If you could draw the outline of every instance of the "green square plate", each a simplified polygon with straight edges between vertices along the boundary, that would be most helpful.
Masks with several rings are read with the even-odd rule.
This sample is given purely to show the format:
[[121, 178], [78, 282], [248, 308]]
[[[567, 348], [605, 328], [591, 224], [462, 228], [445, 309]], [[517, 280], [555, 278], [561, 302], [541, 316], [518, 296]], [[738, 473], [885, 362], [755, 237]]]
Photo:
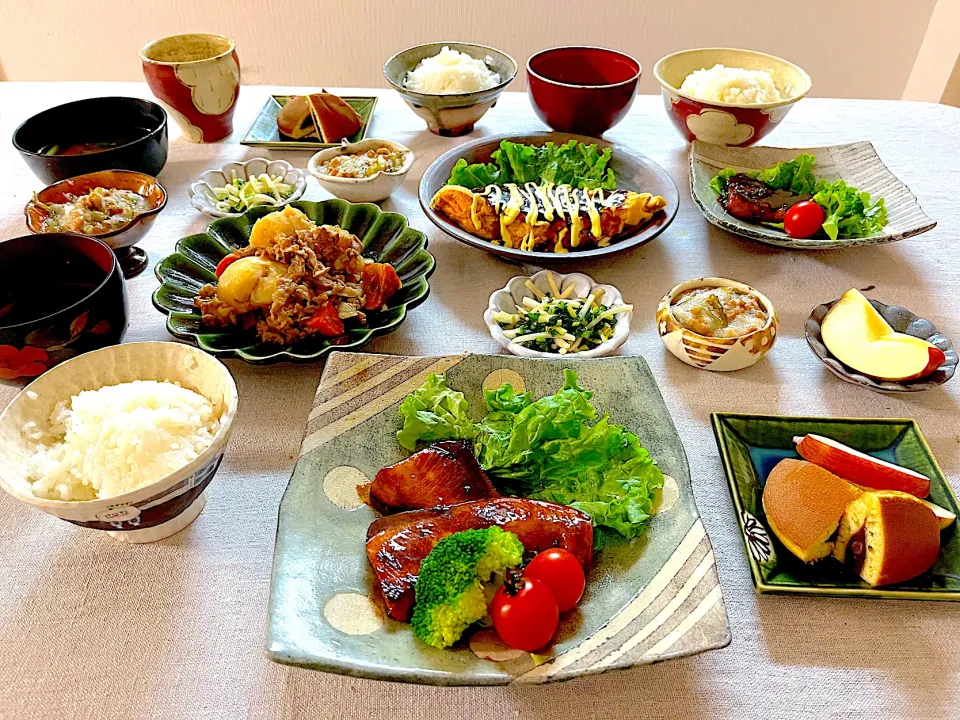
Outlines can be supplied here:
[[[340, 143], [326, 143], [317, 137], [297, 140], [282, 137], [278, 130], [276, 120], [278, 112], [292, 96], [282, 95], [271, 95], [240, 143], [249, 146], [279, 149], [321, 149], [338, 146]], [[377, 96], [364, 96], [360, 97], [343, 97], [362, 117], [362, 125], [359, 131], [347, 139], [351, 143], [358, 142], [366, 137], [368, 128], [377, 103]]]
[[959, 514], [957, 498], [937, 464], [916, 422], [910, 419], [798, 417], [713, 413], [711, 419], [743, 537], [756, 590], [760, 593], [770, 593], [959, 601], [960, 597], [960, 546], [955, 523], [941, 533], [941, 557], [930, 571], [906, 583], [875, 588], [869, 586], [830, 558], [810, 566], [792, 555], [767, 528], [761, 500], [763, 486], [770, 471], [778, 462], [786, 458], [800, 459], [794, 448], [792, 437], [813, 433], [832, 438], [860, 451], [919, 472], [931, 479], [930, 501]]
[[[360, 677], [442, 685], [485, 685], [545, 683], [673, 659], [728, 645], [730, 632], [711, 546], [695, 504], [684, 450], [651, 372], [641, 357], [541, 360], [502, 356], [408, 357], [334, 352], [330, 355], [310, 413], [299, 458], [280, 505], [268, 616], [268, 657], [277, 662]], [[576, 371], [583, 386], [592, 390], [596, 407], [637, 434], [667, 477], [647, 533], [631, 542], [610, 542], [591, 566], [586, 594], [577, 609], [562, 618], [555, 644], [540, 657], [509, 650], [490, 660], [474, 634], [470, 645], [442, 651], [416, 640], [409, 626], [386, 618], [374, 600], [373, 580], [364, 550], [367, 527], [378, 515], [358, 499], [355, 485], [405, 456], [394, 437], [401, 424], [397, 408], [404, 397], [422, 384], [429, 374], [445, 372], [450, 387], [464, 392], [472, 409], [482, 408], [482, 389], [508, 382], [539, 397], [556, 392], [566, 366]]]

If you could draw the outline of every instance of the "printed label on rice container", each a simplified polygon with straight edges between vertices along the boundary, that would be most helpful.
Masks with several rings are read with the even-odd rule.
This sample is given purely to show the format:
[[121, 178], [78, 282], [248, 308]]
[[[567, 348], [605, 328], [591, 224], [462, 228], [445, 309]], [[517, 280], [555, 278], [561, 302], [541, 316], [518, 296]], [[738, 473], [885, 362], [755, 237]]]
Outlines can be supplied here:
[[96, 519], [104, 522], [118, 522], [129, 521], [139, 516], [140, 510], [133, 506], [126, 505], [114, 507], [96, 514]]

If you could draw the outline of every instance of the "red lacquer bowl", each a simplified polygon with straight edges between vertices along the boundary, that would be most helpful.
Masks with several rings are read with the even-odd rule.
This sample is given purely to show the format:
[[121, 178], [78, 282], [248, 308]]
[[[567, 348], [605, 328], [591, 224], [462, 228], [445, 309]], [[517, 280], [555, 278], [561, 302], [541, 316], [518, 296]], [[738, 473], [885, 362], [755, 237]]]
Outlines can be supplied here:
[[622, 120], [632, 105], [642, 68], [635, 59], [623, 53], [603, 48], [571, 46], [545, 50], [531, 56], [527, 62], [528, 90], [532, 105], [538, 117], [554, 130], [592, 136], [599, 136]]
[[127, 326], [127, 296], [120, 266], [111, 249], [99, 239], [71, 233], [53, 233], [18, 237], [0, 243], [0, 294], [3, 306], [0, 316], [0, 383], [22, 383], [22, 378], [34, 378], [54, 366], [77, 355], [121, 342]]
[[[717, 145], [746, 147], [754, 144], [769, 133], [782, 121], [794, 104], [810, 92], [811, 82], [809, 75], [799, 67], [783, 59], [760, 52], [728, 48], [704, 48], [678, 52], [662, 58], [654, 67], [654, 75], [661, 88], [661, 92], [668, 117], [681, 135], [688, 141], [698, 140]], [[679, 90], [686, 77], [695, 70], [712, 68], [715, 64], [751, 70], [765, 70], [770, 72], [784, 99], [774, 103], [739, 104], [701, 100]]]

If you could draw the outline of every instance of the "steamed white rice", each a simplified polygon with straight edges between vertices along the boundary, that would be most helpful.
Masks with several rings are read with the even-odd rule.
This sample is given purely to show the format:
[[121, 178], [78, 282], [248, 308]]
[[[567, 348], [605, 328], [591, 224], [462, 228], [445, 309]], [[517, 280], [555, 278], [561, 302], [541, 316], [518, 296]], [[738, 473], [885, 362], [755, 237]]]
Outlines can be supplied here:
[[185, 466], [209, 447], [220, 427], [220, 421], [208, 399], [176, 383], [151, 381], [123, 383], [77, 394], [55, 406], [46, 428], [34, 422], [27, 422], [22, 432], [36, 448], [28, 461], [27, 475], [36, 496], [48, 499], [78, 501], [113, 497], [150, 484]]
[[716, 64], [712, 68], [696, 70], [687, 76], [680, 87], [680, 91], [705, 101], [741, 104], [751, 104], [777, 102], [784, 99], [779, 89], [774, 82], [770, 72], [765, 70], [750, 70]]
[[407, 89], [424, 94], [445, 94], [468, 93], [493, 88], [501, 82], [500, 75], [489, 68], [484, 60], [477, 59], [467, 54], [444, 46], [438, 55], [422, 59], [414, 70], [408, 72], [403, 84]]

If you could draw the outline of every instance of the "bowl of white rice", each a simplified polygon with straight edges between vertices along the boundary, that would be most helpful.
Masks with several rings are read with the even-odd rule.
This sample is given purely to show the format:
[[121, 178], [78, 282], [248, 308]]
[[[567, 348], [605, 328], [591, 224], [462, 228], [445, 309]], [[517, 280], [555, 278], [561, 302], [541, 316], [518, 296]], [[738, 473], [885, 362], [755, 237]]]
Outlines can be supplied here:
[[0, 488], [40, 510], [77, 525], [106, 532], [127, 542], [153, 542], [184, 529], [196, 518], [206, 503], [205, 492], [223, 457], [237, 409], [238, 393], [232, 377], [224, 364], [195, 347], [169, 342], [145, 342], [113, 346], [78, 356], [52, 369], [23, 389], [0, 416]]
[[425, 120], [430, 131], [443, 136], [460, 136], [472, 131], [476, 122], [494, 105], [502, 92], [516, 76], [518, 66], [512, 57], [491, 47], [462, 42], [436, 42], [409, 48], [392, 56], [384, 65], [384, 75], [392, 87], [396, 89], [413, 111]]
[[770, 132], [782, 121], [793, 105], [811, 90], [811, 80], [805, 71], [789, 61], [761, 52], [729, 48], [703, 48], [678, 52], [662, 58], [654, 67], [654, 74], [659, 84], [668, 116], [680, 133], [689, 141], [698, 140], [712, 144], [742, 147], [752, 145]]

